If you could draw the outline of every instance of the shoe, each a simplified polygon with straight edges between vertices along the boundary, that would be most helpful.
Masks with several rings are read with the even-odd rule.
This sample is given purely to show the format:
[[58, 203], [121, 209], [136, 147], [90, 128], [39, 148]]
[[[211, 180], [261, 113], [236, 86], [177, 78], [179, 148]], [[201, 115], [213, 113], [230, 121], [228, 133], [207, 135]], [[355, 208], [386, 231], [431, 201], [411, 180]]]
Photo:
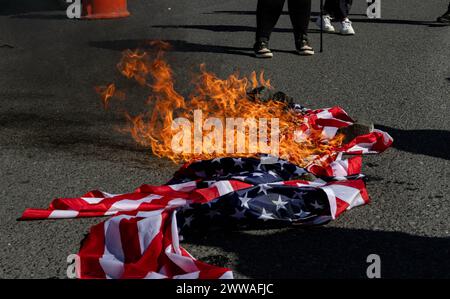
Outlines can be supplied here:
[[271, 51], [268, 47], [268, 42], [262, 41], [256, 41], [254, 45], [254, 49], [255, 57], [260, 58], [271, 58], [273, 57], [273, 53]]
[[[316, 24], [320, 29], [322, 24], [323, 27], [324, 32], [335, 32], [335, 29], [331, 23], [331, 19], [330, 15], [323, 15], [321, 20], [320, 16], [318, 17], [316, 21]], [[322, 19], [322, 23], [321, 21]]]
[[299, 41], [296, 42], [296, 50], [299, 55], [314, 55], [314, 51], [312, 47], [310, 46], [307, 38], [306, 37], [302, 37]]
[[445, 14], [437, 18], [437, 22], [446, 24], [450, 24], [450, 11], [447, 11]]
[[339, 33], [343, 35], [354, 35], [355, 33], [355, 32], [352, 26], [352, 22], [347, 18], [341, 22], [338, 23], [339, 27]]

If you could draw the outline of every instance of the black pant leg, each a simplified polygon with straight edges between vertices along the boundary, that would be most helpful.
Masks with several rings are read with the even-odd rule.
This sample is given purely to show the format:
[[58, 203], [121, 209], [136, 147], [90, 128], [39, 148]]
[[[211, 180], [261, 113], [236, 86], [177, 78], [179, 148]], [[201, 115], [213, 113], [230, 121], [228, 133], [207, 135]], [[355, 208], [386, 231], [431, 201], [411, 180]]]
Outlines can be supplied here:
[[343, 10], [344, 14], [343, 15], [343, 19], [347, 18], [350, 12], [353, 0], [344, 0], [342, 6], [343, 4]]
[[257, 7], [257, 20], [256, 41], [268, 41], [273, 30], [273, 29], [277, 22], [282, 12], [285, 0], [258, 0]]
[[352, 0], [326, 0], [324, 7], [324, 12], [325, 14], [329, 14], [334, 18], [339, 21], [341, 21], [348, 17], [352, 4]]
[[323, 11], [324, 16], [326, 14], [327, 14], [333, 17], [334, 17], [335, 12], [336, 12], [338, 7], [337, 5], [339, 0], [326, 0], [324, 4]]
[[307, 35], [308, 27], [310, 21], [311, 9], [311, 0], [288, 0], [289, 12], [290, 17], [294, 32], [294, 36], [296, 41], [302, 37]]
[[338, 0], [337, 10], [336, 10], [335, 14], [335, 18], [339, 21], [341, 21], [348, 17], [351, 8], [352, 2], [352, 0]]

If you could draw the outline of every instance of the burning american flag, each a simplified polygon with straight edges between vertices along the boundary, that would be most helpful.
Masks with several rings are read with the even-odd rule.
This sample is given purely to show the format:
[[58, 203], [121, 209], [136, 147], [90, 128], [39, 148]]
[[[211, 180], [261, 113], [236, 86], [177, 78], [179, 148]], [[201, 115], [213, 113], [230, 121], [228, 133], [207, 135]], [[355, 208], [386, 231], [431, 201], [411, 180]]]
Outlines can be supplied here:
[[[172, 71], [163, 58], [167, 44], [159, 42], [151, 44], [158, 49], [153, 53], [138, 50], [125, 52], [118, 66], [121, 73], [152, 92], [146, 102], [147, 111], [137, 116], [126, 115], [129, 125], [121, 131], [129, 132], [139, 144], [150, 147], [155, 155], [184, 163], [167, 184], [160, 186], [143, 185], [130, 194], [111, 194], [96, 190], [76, 198], [59, 198], [54, 200], [47, 209], [26, 209], [20, 220], [73, 218], [82, 217], [111, 216], [107, 220], [93, 227], [84, 241], [78, 254], [77, 274], [79, 278], [196, 278], [204, 279], [233, 278], [231, 270], [198, 261], [180, 246], [180, 237], [185, 232], [197, 229], [207, 230], [213, 226], [230, 229], [276, 225], [321, 225], [333, 220], [347, 210], [368, 203], [369, 198], [361, 171], [363, 154], [380, 153], [392, 145], [393, 140], [387, 133], [377, 130], [350, 138], [341, 133], [355, 123], [342, 108], [336, 107], [326, 109], [310, 110], [293, 103], [291, 99], [282, 93], [274, 93], [269, 81], [253, 73], [250, 78], [240, 78], [236, 73], [223, 81], [201, 67], [201, 74], [194, 80], [196, 88], [188, 101], [174, 90]], [[212, 135], [216, 138], [206, 138], [212, 131], [200, 132], [194, 127], [188, 127], [188, 134], [200, 134], [202, 142], [200, 147], [191, 151], [173, 151], [173, 137], [181, 131], [173, 128], [173, 121], [180, 116], [192, 121], [195, 108], [201, 110], [204, 116], [219, 119], [243, 118], [254, 120], [259, 126], [261, 118], [276, 119], [279, 133], [278, 155], [271, 155], [272, 140], [266, 148], [250, 143], [251, 127], [235, 132], [235, 128], [223, 127], [226, 135]], [[110, 99], [123, 99], [127, 97], [114, 84], [96, 88], [102, 96], [104, 106], [108, 107]], [[271, 134], [274, 130], [273, 121], [271, 127], [265, 126]], [[195, 138], [188, 138], [189, 145], [195, 144]], [[231, 139], [234, 152], [227, 149]]]

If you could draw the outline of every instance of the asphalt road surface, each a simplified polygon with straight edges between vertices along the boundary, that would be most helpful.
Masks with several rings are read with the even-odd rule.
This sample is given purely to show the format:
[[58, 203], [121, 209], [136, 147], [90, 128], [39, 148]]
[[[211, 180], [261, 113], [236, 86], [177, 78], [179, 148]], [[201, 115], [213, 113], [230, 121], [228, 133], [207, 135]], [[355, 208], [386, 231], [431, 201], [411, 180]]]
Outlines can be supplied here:
[[[187, 239], [183, 244], [193, 255], [201, 260], [233, 268], [236, 277], [247, 278], [366, 277], [367, 255], [375, 253], [381, 256], [383, 277], [419, 278], [424, 277], [450, 277], [450, 170], [450, 64], [450, 27], [435, 26], [432, 21], [446, 10], [448, 1], [396, 0], [382, 1], [382, 19], [374, 21], [365, 16], [365, 1], [356, 1], [351, 15], [357, 35], [350, 37], [328, 34], [324, 36], [324, 52], [311, 57], [301, 57], [292, 53], [294, 47], [288, 15], [282, 16], [271, 41], [275, 56], [272, 60], [258, 60], [251, 57], [255, 26], [255, 1], [177, 0], [129, 0], [129, 9], [133, 16], [119, 20], [85, 21], [69, 20], [51, 1], [29, 0], [1, 1], [0, 17], [0, 278], [66, 278], [66, 256], [77, 252], [81, 241], [91, 225], [98, 223], [100, 219], [22, 222], [15, 221], [26, 207], [47, 207], [52, 198], [79, 196], [89, 190], [98, 188], [113, 193], [127, 193], [143, 183], [163, 184], [178, 167], [167, 160], [154, 158], [148, 150], [137, 147], [130, 138], [114, 130], [125, 122], [119, 115], [103, 111], [93, 88], [119, 77], [115, 68], [122, 50], [135, 47], [149, 39], [170, 40], [174, 47], [168, 57], [177, 75], [177, 88], [187, 93], [190, 72], [204, 61], [209, 69], [223, 77], [237, 70], [244, 74], [263, 69], [276, 88], [284, 91], [306, 106], [316, 108], [340, 105], [356, 118], [371, 120], [380, 128], [389, 132], [395, 139], [394, 147], [383, 154], [366, 158], [363, 171], [369, 176], [368, 189], [373, 201], [370, 205], [352, 210], [336, 221], [322, 228], [227, 232], [217, 231]], [[316, 26], [311, 22], [311, 40], [318, 53], [319, 35]], [[313, 12], [319, 11], [315, 0]]]

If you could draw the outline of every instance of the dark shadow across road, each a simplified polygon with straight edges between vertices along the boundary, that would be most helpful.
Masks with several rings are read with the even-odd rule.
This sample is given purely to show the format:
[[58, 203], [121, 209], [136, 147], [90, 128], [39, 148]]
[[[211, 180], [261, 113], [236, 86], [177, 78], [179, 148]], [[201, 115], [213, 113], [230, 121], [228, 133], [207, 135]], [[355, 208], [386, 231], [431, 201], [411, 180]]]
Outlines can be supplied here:
[[[164, 40], [170, 43], [172, 47], [170, 51], [179, 52], [190, 52], [211, 53], [226, 54], [239, 55], [244, 56], [253, 57], [253, 52], [252, 48], [248, 47], [241, 47], [227, 46], [213, 45], [194, 43], [186, 41], [180, 40]], [[148, 41], [144, 40], [114, 40], [112, 41], [92, 41], [88, 44], [93, 47], [112, 50], [118, 51], [122, 51], [128, 49], [134, 49], [138, 48], [147, 49], [152, 49], [148, 45]], [[272, 51], [277, 52], [294, 53], [294, 51], [288, 51], [282, 50], [272, 49]]]
[[415, 236], [398, 232], [391, 232], [322, 227], [311, 229], [304, 229], [294, 228], [269, 234], [265, 234], [223, 231], [209, 232], [205, 235], [196, 234], [185, 237], [185, 242], [191, 244], [217, 247], [236, 256], [238, 265], [231, 265], [231, 261], [227, 257], [220, 255], [212, 255], [196, 256], [200, 260], [225, 266], [229, 266], [248, 277], [269, 279], [274, 278], [367, 278], [366, 271], [369, 264], [366, 261], [368, 254], [378, 254], [381, 259], [381, 273], [383, 278], [450, 278], [450, 238], [439, 238]]
[[374, 125], [378, 128], [389, 133], [394, 139], [393, 147], [399, 150], [419, 154], [440, 158], [450, 160], [450, 131], [426, 129], [420, 130], [404, 130], [381, 125]]
[[62, 1], [58, 0], [2, 0], [0, 6], [1, 4], [0, 11], [0, 15], [13, 16], [24, 14], [40, 12], [54, 11], [58, 11], [63, 9], [62, 4], [61, 6]]

